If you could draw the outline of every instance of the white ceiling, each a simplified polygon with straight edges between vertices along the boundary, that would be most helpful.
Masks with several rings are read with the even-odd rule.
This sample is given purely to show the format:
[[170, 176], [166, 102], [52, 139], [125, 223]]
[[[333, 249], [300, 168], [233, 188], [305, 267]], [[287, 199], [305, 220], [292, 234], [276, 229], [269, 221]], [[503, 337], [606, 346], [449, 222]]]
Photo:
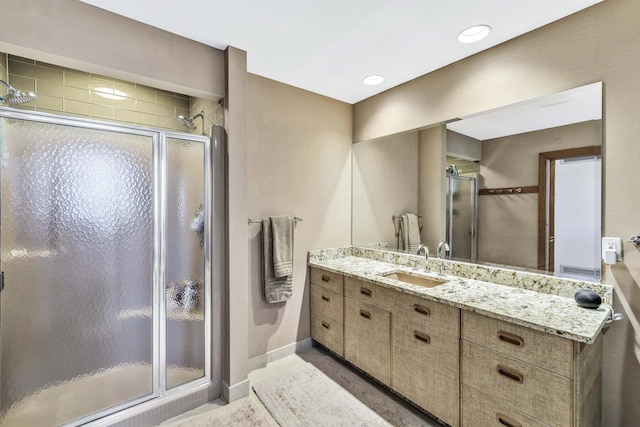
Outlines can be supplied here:
[[[350, 103], [354, 103], [571, 14], [603, 0], [286, 0], [80, 0], [87, 3], [220, 49], [230, 45], [247, 51], [249, 72]], [[489, 37], [475, 44], [460, 44], [456, 38], [459, 31], [476, 24], [489, 24], [493, 29]], [[372, 74], [384, 75], [385, 80], [380, 86], [365, 86], [361, 78]]]
[[464, 117], [460, 120], [446, 124], [448, 129], [482, 141], [490, 139], [513, 135], [593, 120], [602, 119], [602, 82], [592, 84], [541, 97], [504, 107]]

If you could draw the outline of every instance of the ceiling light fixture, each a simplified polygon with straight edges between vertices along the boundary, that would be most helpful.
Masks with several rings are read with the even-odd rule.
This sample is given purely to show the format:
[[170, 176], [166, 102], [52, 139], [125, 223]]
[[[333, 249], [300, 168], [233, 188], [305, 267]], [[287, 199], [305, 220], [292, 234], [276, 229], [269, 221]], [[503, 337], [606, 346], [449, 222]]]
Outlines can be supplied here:
[[473, 43], [481, 40], [488, 36], [492, 29], [490, 26], [483, 24], [479, 25], [475, 25], [466, 29], [459, 33], [457, 40], [461, 43]]
[[384, 81], [384, 77], [379, 75], [369, 75], [362, 80], [365, 85], [369, 85], [371, 86], [380, 84]]

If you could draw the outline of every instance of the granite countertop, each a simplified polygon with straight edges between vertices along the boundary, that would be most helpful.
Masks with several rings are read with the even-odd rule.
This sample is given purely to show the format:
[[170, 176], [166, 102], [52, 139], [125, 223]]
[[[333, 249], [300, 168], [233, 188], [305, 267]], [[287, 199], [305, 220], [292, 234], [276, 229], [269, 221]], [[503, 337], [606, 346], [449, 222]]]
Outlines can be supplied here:
[[[427, 272], [423, 269], [414, 269], [410, 267], [354, 256], [344, 256], [324, 259], [310, 259], [309, 265], [354, 278], [447, 304], [509, 322], [521, 325], [584, 343], [593, 343], [604, 325], [611, 311], [611, 306], [603, 303], [598, 309], [587, 309], [579, 307], [572, 298], [544, 293], [526, 289], [449, 275]], [[439, 286], [428, 288], [380, 276], [392, 272], [402, 272], [447, 281]]]

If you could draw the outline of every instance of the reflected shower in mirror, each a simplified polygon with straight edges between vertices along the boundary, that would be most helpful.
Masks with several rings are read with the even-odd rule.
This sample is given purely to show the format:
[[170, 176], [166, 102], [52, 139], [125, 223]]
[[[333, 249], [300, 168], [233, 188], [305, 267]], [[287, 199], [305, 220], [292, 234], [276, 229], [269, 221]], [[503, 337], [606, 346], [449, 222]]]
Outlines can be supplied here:
[[600, 281], [602, 102], [602, 82], [577, 88], [454, 120], [448, 123], [353, 145], [353, 206], [352, 243], [392, 250], [403, 249], [392, 217], [410, 213], [422, 216], [420, 238], [434, 252], [440, 242], [449, 242], [451, 257], [473, 262], [496, 264], [535, 270], [542, 270], [567, 277], [595, 281]]

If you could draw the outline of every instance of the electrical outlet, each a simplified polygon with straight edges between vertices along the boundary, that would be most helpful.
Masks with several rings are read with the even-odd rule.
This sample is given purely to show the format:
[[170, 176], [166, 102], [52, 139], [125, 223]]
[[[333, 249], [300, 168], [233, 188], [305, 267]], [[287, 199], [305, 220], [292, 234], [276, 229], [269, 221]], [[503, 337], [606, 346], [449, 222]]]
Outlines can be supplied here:
[[604, 237], [602, 239], [602, 254], [603, 260], [607, 251], [615, 250], [616, 254], [616, 261], [622, 261], [622, 238]]

